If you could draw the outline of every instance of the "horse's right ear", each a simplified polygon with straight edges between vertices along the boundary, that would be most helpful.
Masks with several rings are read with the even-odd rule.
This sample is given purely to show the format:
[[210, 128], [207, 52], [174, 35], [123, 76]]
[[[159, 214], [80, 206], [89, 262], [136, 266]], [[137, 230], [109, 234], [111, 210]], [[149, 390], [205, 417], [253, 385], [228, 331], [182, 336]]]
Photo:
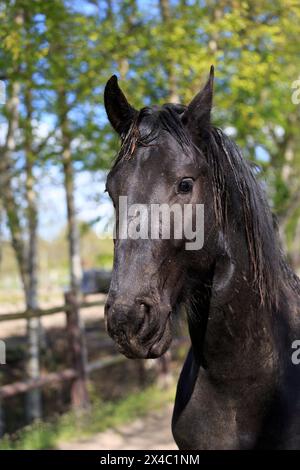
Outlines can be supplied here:
[[118, 134], [122, 136], [126, 134], [137, 112], [128, 102], [125, 96], [121, 90], [118, 85], [118, 80], [115, 74], [108, 81], [105, 87], [104, 94], [104, 102], [107, 115], [110, 122], [112, 126]]
[[210, 128], [211, 118], [211, 113], [213, 98], [214, 69], [215, 67], [211, 66], [209, 78], [205, 85], [202, 89], [193, 99], [181, 117], [182, 123], [189, 128], [190, 131], [196, 140], [198, 145], [201, 146], [203, 141], [206, 137]]

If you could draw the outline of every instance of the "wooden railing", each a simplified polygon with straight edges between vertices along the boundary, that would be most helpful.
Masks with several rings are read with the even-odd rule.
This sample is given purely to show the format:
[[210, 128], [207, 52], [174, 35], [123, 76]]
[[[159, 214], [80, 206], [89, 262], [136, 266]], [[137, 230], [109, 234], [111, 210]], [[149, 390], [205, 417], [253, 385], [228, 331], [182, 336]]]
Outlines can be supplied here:
[[[85, 342], [85, 335], [81, 325], [80, 316], [80, 309], [104, 305], [105, 300], [77, 303], [73, 295], [69, 292], [65, 294], [65, 303], [60, 306], [47, 309], [39, 309], [32, 311], [19, 312], [0, 315], [0, 322], [4, 322], [23, 319], [24, 320], [33, 317], [40, 317], [49, 316], [60, 313], [66, 313], [66, 330], [72, 361], [70, 367], [58, 372], [53, 372], [41, 375], [39, 378], [26, 380], [4, 385], [0, 387], [0, 405], [7, 398], [12, 397], [18, 394], [26, 393], [32, 390], [59, 383], [69, 381], [71, 382], [71, 403], [75, 409], [88, 407], [89, 401], [88, 390], [87, 385], [88, 375], [92, 372], [114, 364], [123, 362], [127, 359], [120, 354], [110, 355], [88, 363]], [[2, 421], [0, 428], [4, 428]]]
[[[70, 401], [74, 409], [85, 408], [89, 406], [88, 383], [88, 376], [93, 372], [126, 361], [126, 357], [120, 354], [115, 354], [107, 355], [91, 362], [87, 362], [87, 353], [85, 343], [85, 332], [81, 325], [80, 314], [80, 309], [87, 309], [92, 307], [103, 306], [105, 303], [105, 299], [91, 302], [83, 302], [77, 303], [75, 297], [69, 292], [65, 294], [65, 301], [63, 305], [47, 309], [38, 309], [33, 311], [17, 312], [6, 314], [0, 314], [0, 323], [16, 320], [26, 320], [33, 317], [42, 317], [49, 316], [60, 313], [65, 313], [66, 317], [66, 333], [72, 363], [63, 370], [44, 374], [35, 379], [29, 379], [4, 385], [0, 387], [0, 437], [3, 433], [5, 428], [2, 410], [4, 407], [3, 401], [8, 398], [37, 389], [69, 381], [71, 393]], [[169, 374], [170, 355], [165, 355], [158, 360], [158, 373], [162, 379], [167, 378]], [[140, 383], [144, 382], [145, 371], [144, 366], [144, 361], [137, 361], [137, 375]], [[177, 336], [173, 341], [175, 347], [181, 344], [186, 344], [187, 338]]]

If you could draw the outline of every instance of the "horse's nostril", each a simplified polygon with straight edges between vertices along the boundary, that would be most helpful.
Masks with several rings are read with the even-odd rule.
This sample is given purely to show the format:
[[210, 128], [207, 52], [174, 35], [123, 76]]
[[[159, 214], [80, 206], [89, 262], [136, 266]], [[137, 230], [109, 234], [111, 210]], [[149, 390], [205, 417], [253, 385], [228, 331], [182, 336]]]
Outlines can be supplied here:
[[145, 302], [141, 302], [140, 305], [140, 311], [144, 316], [150, 313], [151, 307], [147, 304]]

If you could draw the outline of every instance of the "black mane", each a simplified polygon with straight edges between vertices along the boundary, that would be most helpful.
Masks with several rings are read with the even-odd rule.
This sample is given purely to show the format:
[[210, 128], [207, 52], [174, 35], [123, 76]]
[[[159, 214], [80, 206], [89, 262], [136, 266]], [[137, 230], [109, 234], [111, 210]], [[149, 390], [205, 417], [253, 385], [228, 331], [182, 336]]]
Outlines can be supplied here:
[[259, 294], [262, 304], [267, 303], [277, 304], [277, 298], [279, 291], [280, 273], [281, 269], [280, 265], [281, 255], [277, 234], [274, 229], [273, 218], [262, 186], [255, 176], [252, 167], [249, 162], [245, 160], [236, 144], [219, 129], [212, 127], [205, 154], [212, 171], [215, 213], [217, 222], [225, 234], [228, 235], [229, 210], [237, 222], [244, 225], [252, 274], [253, 286]]

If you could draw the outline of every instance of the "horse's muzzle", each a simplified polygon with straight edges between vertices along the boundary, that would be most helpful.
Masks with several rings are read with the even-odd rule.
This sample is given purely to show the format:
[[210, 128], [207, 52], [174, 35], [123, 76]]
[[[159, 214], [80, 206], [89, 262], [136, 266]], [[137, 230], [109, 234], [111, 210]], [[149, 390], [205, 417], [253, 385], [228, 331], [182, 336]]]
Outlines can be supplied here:
[[120, 299], [114, 301], [108, 300], [105, 307], [105, 317], [108, 332], [118, 346], [119, 351], [129, 358], [153, 358], [161, 356], [168, 348], [171, 342], [172, 337], [171, 330], [171, 309], [167, 307], [158, 309], [149, 299], [136, 298], [134, 302], [130, 304]]

